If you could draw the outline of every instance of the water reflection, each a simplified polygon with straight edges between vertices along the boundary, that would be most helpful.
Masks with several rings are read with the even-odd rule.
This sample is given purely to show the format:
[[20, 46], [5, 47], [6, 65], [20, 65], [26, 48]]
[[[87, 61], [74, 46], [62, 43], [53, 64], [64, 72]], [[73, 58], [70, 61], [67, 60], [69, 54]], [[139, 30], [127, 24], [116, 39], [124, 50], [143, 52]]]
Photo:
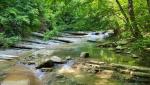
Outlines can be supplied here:
[[74, 57], [79, 57], [81, 52], [88, 52], [90, 55], [90, 57], [98, 60], [110, 63], [117, 63], [122, 64], [135, 65], [139, 65], [138, 62], [138, 60], [131, 57], [130, 55], [126, 54], [118, 54], [114, 52], [104, 48], [97, 48], [94, 44], [90, 43], [84, 43], [82, 44], [75, 47], [77, 48], [72, 48], [62, 49], [55, 52], [54, 55], [61, 56], [63, 58], [67, 57], [65, 56], [70, 56], [71, 54], [71, 57], [76, 58]]

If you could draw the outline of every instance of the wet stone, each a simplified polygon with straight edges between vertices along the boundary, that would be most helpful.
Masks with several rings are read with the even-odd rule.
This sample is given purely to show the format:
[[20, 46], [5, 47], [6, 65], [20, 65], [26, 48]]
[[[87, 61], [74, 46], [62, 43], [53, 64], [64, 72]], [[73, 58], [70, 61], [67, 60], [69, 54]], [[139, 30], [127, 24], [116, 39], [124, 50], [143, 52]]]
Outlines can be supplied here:
[[73, 59], [69, 56], [68, 56], [64, 59], [66, 60], [70, 60]]
[[80, 54], [80, 58], [89, 58], [90, 56], [88, 52], [83, 52]]
[[54, 70], [51, 68], [41, 68], [41, 71], [44, 72], [52, 72]]
[[138, 56], [134, 54], [132, 54], [133, 59], [134, 58], [138, 58]]
[[54, 66], [54, 62], [50, 60], [45, 61], [47, 62], [43, 62], [36, 67], [36, 69], [45, 68], [49, 68]]
[[52, 56], [50, 59], [52, 62], [61, 63], [62, 61], [63, 60], [59, 57], [57, 56]]

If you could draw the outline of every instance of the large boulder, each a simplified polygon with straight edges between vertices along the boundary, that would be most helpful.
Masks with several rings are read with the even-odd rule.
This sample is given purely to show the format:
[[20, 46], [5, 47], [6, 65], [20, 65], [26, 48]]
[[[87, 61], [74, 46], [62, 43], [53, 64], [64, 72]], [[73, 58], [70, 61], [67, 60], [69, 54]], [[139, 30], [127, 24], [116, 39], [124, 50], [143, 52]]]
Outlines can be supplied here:
[[50, 60], [46, 60], [48, 61], [43, 62], [36, 67], [36, 69], [47, 68], [53, 67], [54, 66], [54, 62]]
[[52, 67], [56, 64], [64, 64], [65, 63], [61, 58], [56, 56], [53, 56], [49, 59], [47, 59], [43, 62], [39, 64], [36, 68], [36, 69], [47, 68], [51, 68]]

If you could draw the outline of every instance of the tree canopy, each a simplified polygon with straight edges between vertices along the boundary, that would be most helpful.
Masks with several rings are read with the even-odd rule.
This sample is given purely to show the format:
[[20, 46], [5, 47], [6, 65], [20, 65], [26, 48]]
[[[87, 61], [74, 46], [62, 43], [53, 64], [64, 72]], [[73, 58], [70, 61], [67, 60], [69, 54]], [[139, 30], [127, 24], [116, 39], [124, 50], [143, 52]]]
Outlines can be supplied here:
[[1, 0], [0, 3], [0, 32], [3, 32], [7, 37], [14, 36], [19, 36], [24, 37], [31, 32], [34, 31], [45, 33], [45, 37], [48, 38], [53, 35], [57, 35], [59, 31], [69, 30], [86, 31], [95, 31], [112, 29], [119, 30], [120, 34], [124, 37], [129, 37], [134, 36], [132, 37], [138, 38], [142, 37], [143, 33], [145, 32], [149, 32], [150, 30], [150, 0], [97, 0]]

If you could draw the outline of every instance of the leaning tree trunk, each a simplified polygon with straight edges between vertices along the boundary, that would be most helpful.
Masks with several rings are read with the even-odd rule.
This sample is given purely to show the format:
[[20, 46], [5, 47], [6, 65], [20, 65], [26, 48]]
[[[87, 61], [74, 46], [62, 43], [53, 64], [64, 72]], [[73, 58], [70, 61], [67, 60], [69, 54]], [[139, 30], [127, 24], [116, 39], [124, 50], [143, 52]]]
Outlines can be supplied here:
[[[150, 0], [147, 0], [147, 4], [149, 15], [150, 17]], [[147, 22], [146, 28], [149, 28], [150, 26], [150, 19], [148, 19]], [[149, 31], [148, 29], [147, 31]]]
[[118, 0], [116, 0], [116, 2], [121, 12], [126, 20], [127, 24], [129, 24], [129, 18], [127, 16], [120, 3]]
[[147, 0], [148, 10], [150, 15], [150, 0]]
[[125, 12], [123, 8], [118, 0], [116, 0], [116, 2], [120, 10], [126, 21], [126, 23], [128, 26], [132, 34], [134, 34], [134, 31], [131, 25], [130, 20]]
[[133, 32], [133, 37], [137, 38], [141, 38], [142, 36], [136, 22], [134, 11], [133, 0], [128, 0], [128, 9], [130, 18], [131, 24], [133, 28], [132, 32], [133, 30], [132, 34]]

